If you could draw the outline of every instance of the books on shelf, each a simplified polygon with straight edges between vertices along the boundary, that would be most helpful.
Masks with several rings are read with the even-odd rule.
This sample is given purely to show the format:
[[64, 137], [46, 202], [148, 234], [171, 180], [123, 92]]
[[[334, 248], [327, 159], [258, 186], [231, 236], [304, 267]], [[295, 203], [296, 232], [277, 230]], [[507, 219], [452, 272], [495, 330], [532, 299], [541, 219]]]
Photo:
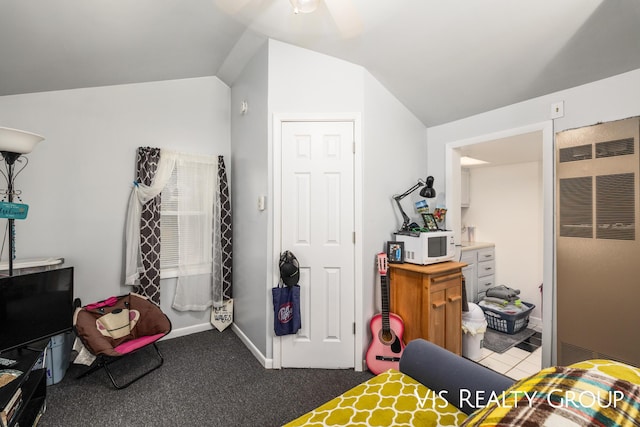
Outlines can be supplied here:
[[13, 419], [21, 405], [23, 401], [22, 396], [22, 389], [18, 388], [12, 397], [0, 413], [0, 426], [7, 427]]

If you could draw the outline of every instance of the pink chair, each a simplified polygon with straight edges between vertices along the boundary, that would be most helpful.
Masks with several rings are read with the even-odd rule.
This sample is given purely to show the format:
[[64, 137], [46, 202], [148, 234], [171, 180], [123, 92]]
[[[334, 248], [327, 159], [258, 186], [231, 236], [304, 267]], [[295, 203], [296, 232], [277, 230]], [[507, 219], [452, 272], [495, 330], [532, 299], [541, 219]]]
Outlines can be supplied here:
[[[83, 377], [103, 367], [113, 385], [118, 389], [126, 388], [133, 383], [161, 366], [164, 360], [156, 344], [158, 340], [167, 335], [171, 330], [171, 322], [158, 306], [141, 295], [132, 293], [115, 297], [77, 308], [74, 315], [74, 327], [77, 335], [89, 352], [96, 356], [95, 362], [78, 378]], [[158, 360], [154, 365], [134, 378], [123, 384], [117, 383], [108, 365], [140, 349], [149, 345], [153, 346]]]

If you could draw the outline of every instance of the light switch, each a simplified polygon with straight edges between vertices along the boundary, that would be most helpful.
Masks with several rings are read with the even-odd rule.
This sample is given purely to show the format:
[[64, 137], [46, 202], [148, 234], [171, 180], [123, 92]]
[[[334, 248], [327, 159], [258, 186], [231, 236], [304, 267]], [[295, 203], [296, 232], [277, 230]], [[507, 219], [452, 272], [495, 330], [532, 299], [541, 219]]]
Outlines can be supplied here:
[[258, 210], [260, 211], [264, 211], [265, 209], [265, 197], [264, 195], [260, 195], [258, 199]]

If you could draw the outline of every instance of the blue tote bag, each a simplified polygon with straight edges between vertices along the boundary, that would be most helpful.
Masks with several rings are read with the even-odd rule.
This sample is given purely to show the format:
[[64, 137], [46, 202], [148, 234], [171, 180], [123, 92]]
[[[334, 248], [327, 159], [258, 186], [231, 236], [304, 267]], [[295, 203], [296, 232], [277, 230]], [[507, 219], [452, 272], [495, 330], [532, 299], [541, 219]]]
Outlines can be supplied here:
[[280, 286], [272, 288], [272, 292], [274, 309], [274, 330], [276, 335], [279, 336], [291, 334], [295, 334], [301, 327], [300, 302], [300, 285], [285, 286], [279, 285]]

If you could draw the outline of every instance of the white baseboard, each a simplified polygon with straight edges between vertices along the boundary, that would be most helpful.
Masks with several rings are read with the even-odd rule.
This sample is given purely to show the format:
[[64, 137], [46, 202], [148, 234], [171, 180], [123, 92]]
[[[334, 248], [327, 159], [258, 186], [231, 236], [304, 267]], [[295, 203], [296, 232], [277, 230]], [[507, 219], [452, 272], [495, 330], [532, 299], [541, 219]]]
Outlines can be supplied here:
[[266, 369], [273, 369], [273, 359], [265, 357], [260, 351], [253, 343], [242, 331], [234, 322], [231, 327], [234, 332], [262, 365]]
[[528, 328], [533, 329], [538, 331], [542, 331], [542, 319], [537, 317], [529, 316], [529, 321]]
[[213, 326], [209, 323], [204, 323], [202, 324], [194, 325], [182, 328], [174, 329], [166, 336], [162, 339], [170, 339], [188, 335], [209, 330], [213, 329]]

